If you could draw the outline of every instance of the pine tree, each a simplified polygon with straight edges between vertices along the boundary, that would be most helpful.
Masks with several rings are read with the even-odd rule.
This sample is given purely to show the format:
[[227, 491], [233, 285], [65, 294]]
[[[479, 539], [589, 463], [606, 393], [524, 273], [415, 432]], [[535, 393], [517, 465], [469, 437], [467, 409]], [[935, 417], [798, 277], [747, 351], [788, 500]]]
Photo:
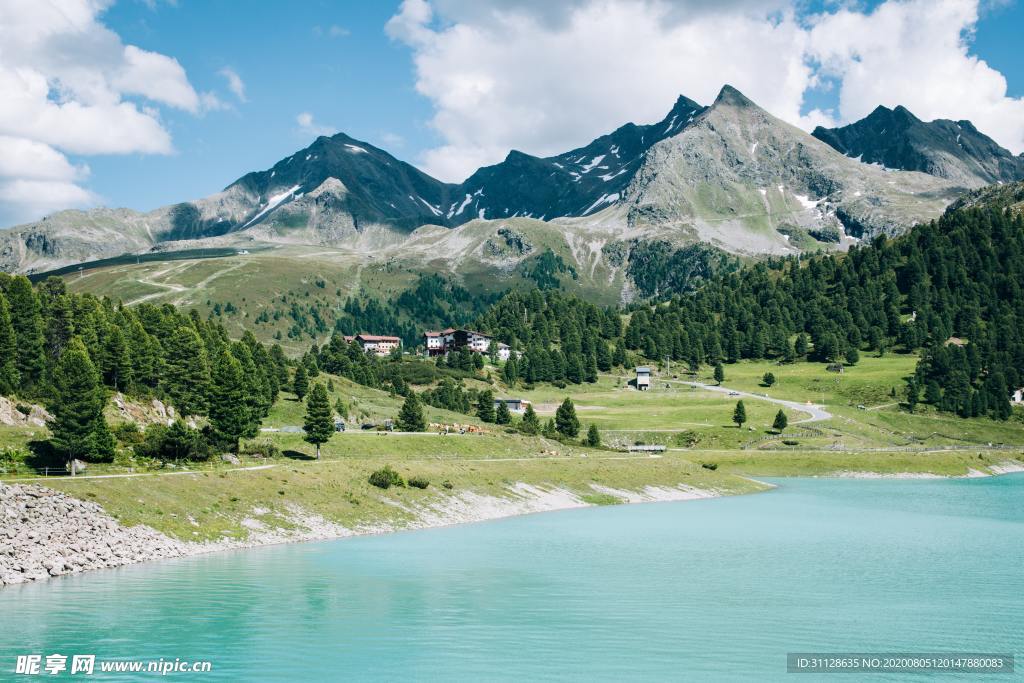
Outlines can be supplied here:
[[495, 420], [496, 424], [510, 424], [512, 417], [505, 401], [500, 401], [495, 412]]
[[577, 417], [574, 405], [571, 398], [567, 397], [562, 403], [556, 411], [555, 422], [557, 431], [564, 436], [570, 438], [574, 438], [578, 436], [580, 427], [579, 421]]
[[768, 372], [763, 375], [762, 380], [762, 384], [767, 387], [771, 387], [776, 383], [776, 378], [773, 373]]
[[503, 367], [503, 379], [506, 385], [510, 387], [514, 386], [518, 378], [518, 373], [519, 369], [516, 361], [514, 358], [510, 357]]
[[773, 427], [776, 431], [780, 433], [785, 430], [788, 425], [788, 418], [784, 411], [781, 408], [776, 415], [773, 423]]
[[585, 359], [583, 380], [589, 383], [595, 383], [598, 378], [598, 368], [595, 354], [591, 353], [586, 355]]
[[607, 342], [603, 338], [597, 341], [596, 350], [596, 364], [598, 369], [602, 372], [606, 372], [610, 371], [613, 365], [613, 358]]
[[53, 416], [49, 424], [53, 447], [69, 461], [76, 458], [105, 460], [113, 456], [112, 445], [103, 415], [106, 398], [99, 375], [83, 343], [77, 338], [73, 338], [58, 360], [52, 374], [53, 389], [50, 410]]
[[911, 378], [907, 380], [906, 393], [906, 402], [909, 412], [913, 413], [919, 400], [920, 392], [920, 386], [915, 376]]
[[597, 427], [593, 424], [591, 424], [588, 429], [585, 444], [590, 447], [599, 447], [601, 444], [601, 438]]
[[247, 431], [249, 419], [245, 407], [245, 386], [241, 364], [225, 347], [217, 359], [212, 376], [208, 415], [215, 437], [233, 451], [237, 451], [239, 440]]
[[132, 383], [132, 369], [131, 358], [128, 344], [121, 327], [115, 324], [110, 327], [107, 336], [102, 361], [104, 382], [118, 391], [126, 390]]
[[736, 405], [733, 415], [732, 421], [738, 425], [736, 426], [741, 428], [743, 424], [747, 421], [747, 417], [745, 407], [743, 401], [739, 400]]
[[619, 367], [626, 367], [627, 361], [625, 350], [625, 342], [622, 338], [615, 340], [615, 348], [612, 354], [612, 361], [614, 366]]
[[396, 427], [399, 431], [414, 432], [421, 432], [425, 431], [427, 426], [420, 401], [416, 393], [411, 390], [403, 404], [396, 421]]
[[166, 343], [165, 362], [162, 383], [162, 387], [170, 404], [174, 406], [180, 415], [198, 415], [205, 414], [207, 410], [207, 398], [211, 391], [211, 374], [205, 345], [196, 330], [189, 325], [183, 325], [176, 328]]
[[14, 329], [11, 323], [9, 307], [6, 297], [0, 291], [0, 395], [9, 395], [13, 393], [18, 385], [18, 374], [16, 362], [16, 341]]
[[725, 377], [724, 369], [721, 363], [716, 363], [714, 370], [714, 379], [719, 386], [724, 381]]
[[309, 384], [307, 370], [305, 364], [299, 363], [295, 370], [293, 382], [293, 393], [295, 393], [300, 402], [304, 399], [309, 389]]
[[326, 443], [334, 433], [333, 414], [325, 388], [321, 383], [315, 383], [306, 402], [306, 410], [304, 426], [305, 433], [304, 440], [309, 443], [314, 444], [316, 449], [316, 459], [320, 460], [320, 452], [321, 444]]
[[797, 357], [801, 357], [806, 356], [808, 352], [808, 336], [802, 332], [796, 338], [794, 350]]
[[43, 325], [37, 298], [27, 277], [23, 276], [15, 276], [8, 281], [7, 296], [17, 346], [16, 363], [21, 390], [32, 389], [42, 380], [45, 367]]
[[531, 404], [527, 404], [520, 427], [520, 430], [524, 433], [530, 435], [537, 435], [540, 431], [540, 424], [539, 419]]
[[496, 417], [493, 393], [491, 390], [484, 390], [478, 395], [477, 410], [477, 415], [483, 422], [493, 423]]
[[558, 434], [554, 418], [549, 418], [545, 423], [542, 432], [543, 436], [550, 438], [555, 438]]

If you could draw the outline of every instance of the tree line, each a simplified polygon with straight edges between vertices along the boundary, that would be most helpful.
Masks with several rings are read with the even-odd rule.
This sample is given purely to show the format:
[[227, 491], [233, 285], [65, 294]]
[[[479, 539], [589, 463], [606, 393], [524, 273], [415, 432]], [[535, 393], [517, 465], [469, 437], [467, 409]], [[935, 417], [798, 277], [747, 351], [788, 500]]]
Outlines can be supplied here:
[[23, 276], [0, 275], [0, 393], [44, 403], [54, 417], [50, 424], [55, 453], [65, 459], [112, 460], [115, 444], [102, 412], [112, 391], [144, 399], [159, 398], [175, 408], [180, 416], [206, 416], [209, 422], [203, 440], [236, 451], [240, 438], [254, 437], [283, 383], [288, 381], [288, 364], [280, 346], [265, 347], [249, 332], [234, 342], [220, 323], [202, 320], [196, 311], [185, 314], [170, 305], [141, 304], [131, 309], [94, 295], [68, 293], [63, 280], [51, 277], [35, 287]]

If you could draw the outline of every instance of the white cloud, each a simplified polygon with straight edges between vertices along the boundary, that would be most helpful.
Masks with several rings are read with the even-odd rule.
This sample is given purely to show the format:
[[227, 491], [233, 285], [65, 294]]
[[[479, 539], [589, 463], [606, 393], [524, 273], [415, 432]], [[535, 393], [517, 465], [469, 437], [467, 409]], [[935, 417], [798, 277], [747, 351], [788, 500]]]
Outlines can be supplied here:
[[210, 93], [196, 93], [181, 65], [172, 57], [123, 44], [119, 36], [101, 23], [100, 16], [113, 0], [3, 0], [0, 7], [0, 154], [16, 154], [26, 162], [12, 166], [13, 155], [0, 164], [0, 221], [33, 219], [52, 209], [93, 204], [97, 197], [79, 185], [86, 178], [85, 166], [74, 166], [63, 154], [171, 153], [172, 139], [162, 123], [159, 105], [197, 114], [224, 106]]
[[321, 136], [330, 136], [337, 133], [337, 129], [330, 126], [322, 125], [315, 121], [313, 115], [308, 112], [302, 112], [296, 116], [296, 121], [299, 133], [316, 137]]
[[[749, 1], [581, 0], [553, 3], [543, 0], [511, 0], [499, 3], [462, 0], [406, 0], [387, 26], [388, 35], [412, 47], [417, 90], [432, 101], [435, 111], [431, 123], [443, 142], [420, 157], [425, 170], [446, 180], [460, 181], [479, 166], [499, 162], [511, 148], [542, 156], [564, 151], [628, 122], [646, 123], [661, 120], [679, 93], [708, 105], [724, 83], [732, 84], [774, 115], [806, 129], [858, 119], [881, 102], [903, 103], [922, 117], [972, 118], [979, 128], [1017, 152], [1024, 146], [1024, 114], [1018, 113], [1021, 101], [1005, 98], [1005, 79], [967, 52], [967, 42], [977, 14], [977, 0], [890, 0], [872, 14], [837, 8], [817, 17], [802, 16], [783, 0], [766, 3]], [[839, 79], [839, 114], [817, 110], [805, 112], [805, 98], [826, 76]], [[946, 82], [953, 78], [953, 97]]]
[[200, 102], [199, 97], [189, 82], [183, 69], [176, 59], [153, 52], [146, 51], [128, 44], [124, 49], [123, 64], [112, 80], [113, 87], [123, 93], [142, 95], [151, 100], [194, 113], [198, 111]]
[[224, 67], [217, 72], [226, 79], [228, 88], [236, 97], [241, 102], [247, 102], [246, 90], [244, 82], [235, 70], [229, 67]]
[[33, 217], [39, 212], [46, 212], [61, 208], [68, 208], [92, 205], [97, 199], [93, 194], [76, 183], [88, 176], [89, 170], [84, 166], [75, 166], [61, 153], [45, 144], [21, 138], [0, 135], [0, 202], [6, 205], [1, 213], [11, 220], [21, 220]]
[[462, 180], [479, 165], [500, 161], [512, 147], [537, 155], [560, 153], [630, 121], [641, 123], [660, 121], [680, 93], [701, 102], [710, 102], [724, 83], [732, 84], [763, 106], [790, 120], [799, 120], [802, 97], [812, 74], [802, 55], [806, 34], [789, 13], [770, 20], [747, 12], [699, 14], [674, 22], [674, 8], [662, 3], [621, 0], [581, 4], [570, 11], [561, 24], [545, 24], [528, 11], [498, 12], [478, 24], [455, 22], [443, 28], [433, 28], [431, 6], [424, 0], [405, 0], [400, 13], [388, 23], [388, 32], [413, 47], [418, 91], [433, 100], [436, 112], [432, 121], [445, 143], [423, 155], [426, 170], [446, 180]]

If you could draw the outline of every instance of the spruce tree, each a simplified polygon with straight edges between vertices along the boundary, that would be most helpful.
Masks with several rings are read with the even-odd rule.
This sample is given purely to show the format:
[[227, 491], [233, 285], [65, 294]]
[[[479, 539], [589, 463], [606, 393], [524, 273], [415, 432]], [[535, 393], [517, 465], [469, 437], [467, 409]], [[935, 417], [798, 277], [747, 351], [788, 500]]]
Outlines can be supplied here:
[[17, 346], [16, 363], [21, 391], [31, 390], [42, 380], [45, 367], [43, 325], [37, 298], [27, 277], [18, 275], [10, 279], [7, 288], [7, 297], [10, 308], [11, 321]]
[[132, 367], [129, 347], [121, 327], [115, 324], [110, 327], [107, 336], [102, 361], [104, 382], [118, 391], [126, 390], [132, 382]]
[[320, 460], [320, 452], [321, 444], [326, 443], [334, 433], [334, 427], [333, 414], [325, 388], [322, 384], [316, 383], [309, 394], [306, 404], [306, 410], [304, 426], [305, 433], [304, 440], [309, 443], [314, 444], [316, 449], [316, 459]]
[[524, 433], [530, 435], [537, 435], [540, 431], [540, 424], [539, 419], [531, 404], [527, 404], [520, 427], [520, 430]]
[[207, 410], [207, 397], [211, 392], [211, 373], [205, 345], [196, 330], [191, 325], [182, 325], [175, 329], [166, 343], [164, 370], [161, 384], [169, 402], [182, 415], [198, 415], [205, 414]]
[[421, 404], [417, 395], [414, 391], [410, 391], [403, 404], [395, 423], [398, 430], [408, 432], [422, 432], [426, 430], [426, 423]]
[[11, 395], [19, 385], [16, 361], [16, 341], [14, 329], [11, 323], [9, 307], [6, 297], [0, 291], [0, 395]]
[[564, 436], [570, 438], [574, 438], [578, 436], [580, 427], [579, 421], [577, 417], [574, 405], [571, 398], [567, 397], [562, 403], [556, 411], [555, 422], [557, 431]]
[[768, 372], [763, 375], [762, 380], [762, 384], [767, 387], [771, 387], [776, 383], [776, 378], [773, 373]]
[[518, 373], [519, 369], [516, 361], [514, 358], [510, 357], [506, 362], [503, 368], [503, 379], [506, 385], [510, 387], [514, 386], [518, 378]]
[[610, 371], [613, 365], [613, 360], [612, 355], [607, 342], [603, 338], [597, 341], [596, 350], [596, 364], [598, 369], [602, 372], [606, 372]]
[[215, 437], [230, 450], [237, 451], [240, 438], [245, 434], [248, 428], [248, 417], [245, 404], [245, 386], [241, 365], [228, 349], [224, 347], [218, 357], [213, 371], [208, 411], [209, 418]]
[[292, 388], [299, 401], [303, 400], [309, 389], [309, 384], [307, 370], [305, 364], [299, 363], [295, 370]]
[[794, 349], [796, 356], [801, 357], [806, 356], [808, 352], [808, 338], [805, 333], [801, 332], [797, 337], [795, 341]]
[[495, 412], [493, 392], [490, 390], [484, 390], [478, 395], [477, 410], [477, 415], [483, 422], [493, 423], [495, 420]]
[[584, 367], [584, 380], [588, 383], [595, 383], [598, 378], [598, 368], [595, 354], [591, 353], [586, 355]]
[[554, 418], [549, 418], [545, 423], [542, 432], [543, 436], [549, 438], [555, 438], [558, 434]]
[[500, 425], [510, 424], [512, 417], [505, 401], [500, 401], [495, 412], [495, 420], [496, 424], [502, 424]]
[[736, 405], [733, 415], [732, 420], [740, 429], [747, 420], [747, 417], [745, 407], [743, 401], [739, 400]]
[[81, 340], [74, 337], [59, 358], [52, 373], [53, 388], [50, 409], [53, 417], [49, 423], [52, 446], [68, 461], [77, 458], [104, 460], [113, 457], [113, 448], [103, 415], [106, 398], [98, 372]]
[[785, 430], [788, 425], [788, 418], [784, 411], [781, 408], [776, 415], [773, 423], [773, 427], [776, 431], [780, 433]]
[[585, 444], [590, 447], [599, 447], [601, 444], [601, 438], [597, 427], [593, 424], [591, 424], [588, 429]]
[[716, 363], [714, 370], [714, 379], [719, 386], [724, 381], [725, 377], [724, 369], [721, 363]]

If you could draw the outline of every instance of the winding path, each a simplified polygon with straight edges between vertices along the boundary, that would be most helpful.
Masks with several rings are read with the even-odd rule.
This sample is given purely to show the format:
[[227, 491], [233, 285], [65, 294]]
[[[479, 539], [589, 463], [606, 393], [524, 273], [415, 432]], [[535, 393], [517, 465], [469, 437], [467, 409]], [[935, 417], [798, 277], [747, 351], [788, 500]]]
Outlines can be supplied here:
[[777, 404], [793, 410], [809, 414], [808, 418], [794, 421], [793, 424], [816, 422], [830, 419], [834, 416], [821, 406], [808, 403], [802, 403], [769, 397], [764, 395], [732, 389], [722, 386], [678, 380], [657, 380], [671, 383], [688, 385], [701, 389], [714, 392], [736, 395]]

